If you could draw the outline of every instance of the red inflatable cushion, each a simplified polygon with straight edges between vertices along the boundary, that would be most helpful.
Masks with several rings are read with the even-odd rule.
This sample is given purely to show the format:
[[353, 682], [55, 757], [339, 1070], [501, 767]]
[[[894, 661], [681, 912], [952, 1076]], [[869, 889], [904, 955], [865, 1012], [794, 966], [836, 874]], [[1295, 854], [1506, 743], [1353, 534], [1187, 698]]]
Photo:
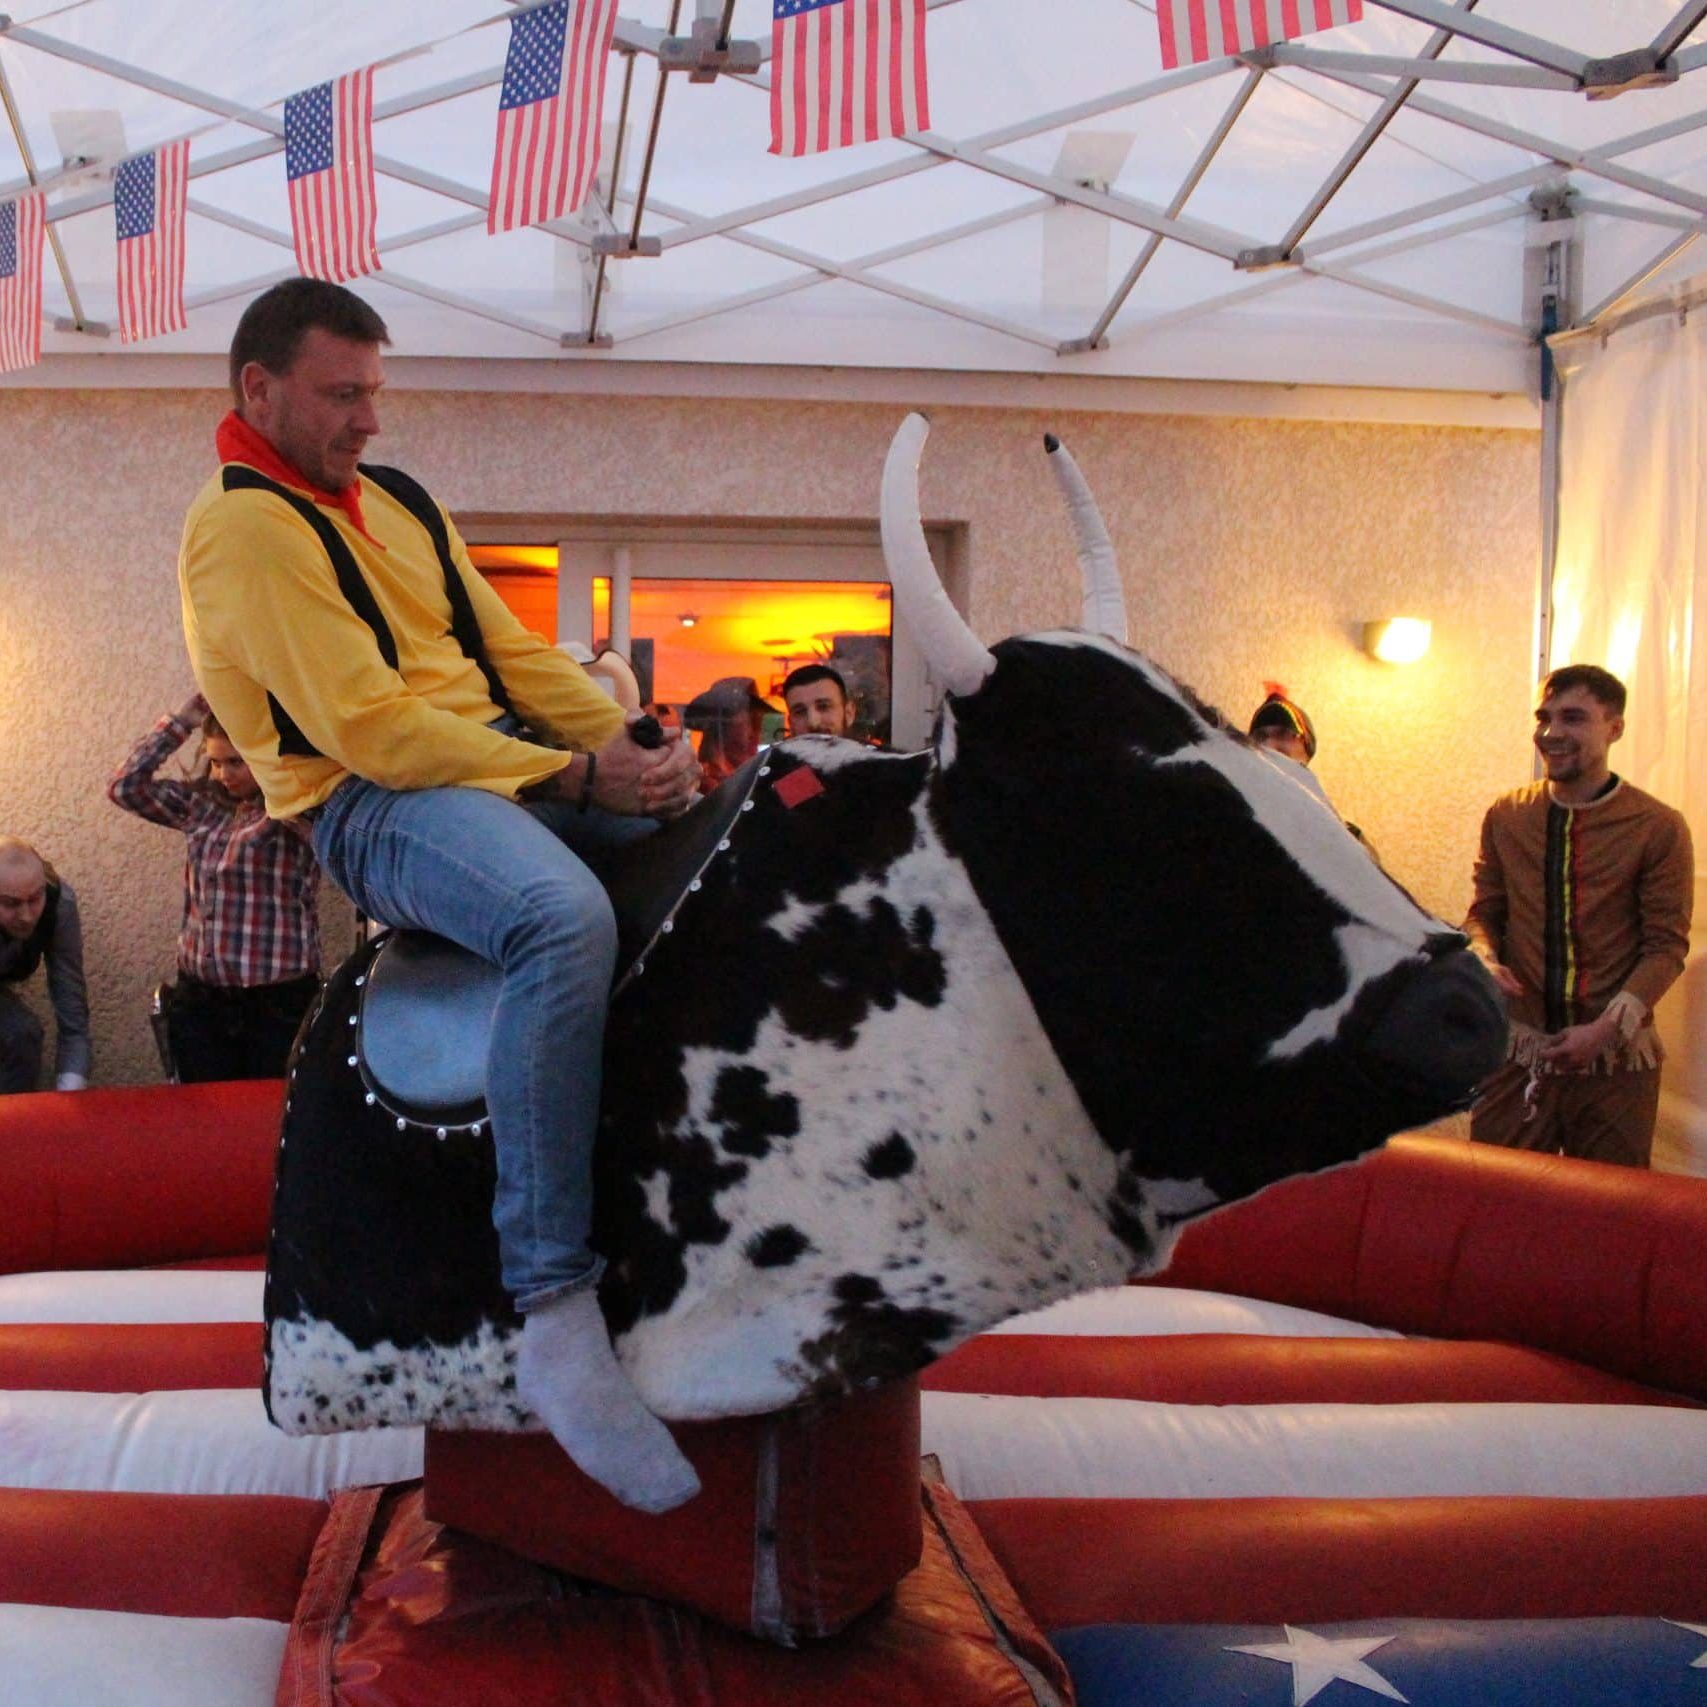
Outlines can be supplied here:
[[1344, 1339], [1218, 1334], [1123, 1337], [1001, 1334], [976, 1337], [922, 1373], [924, 1390], [1058, 1398], [1100, 1397], [1194, 1405], [1329, 1403], [1397, 1404], [1474, 1401], [1554, 1403], [1694, 1405], [1696, 1401], [1634, 1383], [1558, 1356], [1525, 1347], [1478, 1342], [1400, 1339]]
[[969, 1509], [1004, 1570], [1044, 1630], [1101, 1623], [1275, 1623], [1333, 1622], [1390, 1616], [1489, 1619], [1641, 1615], [1700, 1620], [1707, 1530], [1707, 1496], [1583, 1500], [1468, 1496], [1395, 1499], [1018, 1499], [969, 1502]]
[[259, 1618], [283, 1623], [293, 1618], [308, 1565], [329, 1510], [324, 1501], [271, 1496], [177, 1495], [0, 1488], [0, 1602], [201, 1618]]
[[119, 1393], [260, 1387], [263, 1358], [263, 1329], [260, 1323], [175, 1323], [171, 1324], [0, 1324], [0, 1389], [76, 1391]]
[[1284, 1182], [1187, 1227], [1161, 1282], [1285, 1302], [1411, 1333], [1530, 1345], [1657, 1387], [1707, 1399], [1707, 1262], [1707, 1192], [1697, 1180], [1462, 1141], [1398, 1138], [1356, 1166]]
[[430, 1707], [446, 1702], [525, 1707], [572, 1701], [576, 1707], [710, 1707], [872, 1707], [1071, 1707], [1072, 1693], [1065, 1669], [994, 1562], [964, 1511], [944, 1488], [926, 1488], [921, 1560], [884, 1602], [835, 1636], [796, 1650], [782, 1649], [658, 1600], [586, 1591], [533, 1563], [426, 1519], [419, 1490], [407, 1486], [339, 1495], [320, 1542], [287, 1647], [277, 1707]]
[[836, 1631], [873, 1604], [918, 1563], [921, 1540], [918, 1476], [920, 1422], [918, 1384], [910, 1379], [831, 1401], [764, 1416], [672, 1426], [672, 1432], [700, 1475], [703, 1491], [688, 1504], [660, 1517], [635, 1513], [585, 1477], [547, 1436], [429, 1431], [425, 1463], [426, 1515], [578, 1577], [693, 1607], [732, 1626], [787, 1643]]
[[184, 1259], [246, 1255], [264, 1248], [282, 1096], [281, 1080], [25, 1094], [0, 1097], [0, 1273], [142, 1266]]

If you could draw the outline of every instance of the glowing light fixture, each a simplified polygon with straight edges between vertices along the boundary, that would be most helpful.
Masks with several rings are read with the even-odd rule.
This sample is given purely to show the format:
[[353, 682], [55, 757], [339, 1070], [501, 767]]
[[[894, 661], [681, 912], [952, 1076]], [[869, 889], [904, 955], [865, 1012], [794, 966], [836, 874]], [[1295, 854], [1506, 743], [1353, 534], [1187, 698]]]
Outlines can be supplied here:
[[681, 627], [690, 629], [696, 626], [699, 619], [696, 613], [690, 612], [679, 613], [678, 620]]
[[1395, 617], [1366, 623], [1363, 632], [1363, 648], [1375, 659], [1392, 664], [1414, 664], [1425, 656], [1430, 646], [1432, 627], [1430, 620], [1411, 617]]

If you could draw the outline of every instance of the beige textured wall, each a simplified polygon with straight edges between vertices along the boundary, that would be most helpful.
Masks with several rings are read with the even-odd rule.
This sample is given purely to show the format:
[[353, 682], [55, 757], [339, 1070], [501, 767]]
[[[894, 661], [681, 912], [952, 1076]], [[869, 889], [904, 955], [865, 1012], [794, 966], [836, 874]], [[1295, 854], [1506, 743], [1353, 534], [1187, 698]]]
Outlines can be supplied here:
[[[936, 408], [923, 488], [928, 518], [968, 524], [970, 617], [985, 638], [1077, 620], [1076, 568], [1038, 442], [1046, 426], [1062, 433], [1097, 489], [1122, 559], [1137, 643], [1233, 716], [1249, 715], [1265, 675], [1283, 679], [1318, 723], [1324, 784], [1424, 903], [1454, 917], [1465, 907], [1476, 826], [1486, 799], [1526, 778], [1530, 632], [1537, 547], [1537, 440], [1530, 432], [962, 408]], [[179, 900], [180, 840], [105, 803], [104, 779], [131, 739], [186, 690], [173, 567], [183, 507], [211, 466], [211, 432], [223, 401], [211, 391], [0, 392], [0, 828], [36, 839], [84, 896], [99, 1083], [157, 1078], [144, 1018], [145, 991], [171, 964]], [[374, 450], [424, 479], [455, 510], [492, 515], [870, 520], [894, 409], [862, 404], [399, 392], [386, 400], [387, 433]], [[1429, 659], [1406, 671], [1373, 664], [1355, 648], [1362, 620], [1395, 613], [1430, 616], [1436, 629]]]

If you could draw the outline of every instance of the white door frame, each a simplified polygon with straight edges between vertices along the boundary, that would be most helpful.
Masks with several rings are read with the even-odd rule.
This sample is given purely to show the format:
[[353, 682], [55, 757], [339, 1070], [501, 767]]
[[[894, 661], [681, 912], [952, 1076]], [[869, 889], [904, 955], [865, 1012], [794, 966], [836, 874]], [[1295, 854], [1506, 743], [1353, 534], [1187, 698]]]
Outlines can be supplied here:
[[[886, 580], [876, 527], [711, 526], [579, 523], [558, 528], [558, 631], [560, 641], [592, 642], [593, 582], [600, 575], [612, 579], [612, 644], [622, 647], [629, 630], [626, 591], [634, 579], [729, 579], [765, 581]], [[928, 741], [937, 695], [913, 636], [891, 613], [891, 727], [893, 744], [904, 750]], [[950, 529], [926, 529], [940, 574], [946, 572], [953, 555]], [[683, 548], [704, 548], [700, 563], [682, 568]]]

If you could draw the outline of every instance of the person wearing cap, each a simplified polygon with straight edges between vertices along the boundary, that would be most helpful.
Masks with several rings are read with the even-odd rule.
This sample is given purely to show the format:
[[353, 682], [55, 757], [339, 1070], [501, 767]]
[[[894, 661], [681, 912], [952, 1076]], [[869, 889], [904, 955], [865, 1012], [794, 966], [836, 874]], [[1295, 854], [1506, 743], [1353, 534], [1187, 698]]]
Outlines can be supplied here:
[[1313, 724], [1303, 709], [1288, 697], [1284, 689], [1274, 684], [1265, 684], [1270, 690], [1251, 718], [1248, 729], [1250, 739], [1291, 776], [1318, 796], [1326, 804], [1331, 804], [1320, 782], [1309, 769], [1317, 750], [1317, 740]]
[[[1247, 733], [1265, 756], [1315, 795], [1339, 817], [1322, 784], [1310, 768], [1317, 751], [1317, 736], [1311, 719], [1278, 683], [1266, 683], [1267, 696], [1252, 716]], [[1341, 817], [1341, 821], [1379, 865], [1379, 857], [1360, 828]]]
[[702, 775], [701, 790], [707, 794], [755, 754], [761, 744], [764, 719], [775, 709], [757, 693], [755, 680], [750, 677], [722, 677], [688, 703], [683, 712], [684, 726], [702, 735], [698, 755]]

